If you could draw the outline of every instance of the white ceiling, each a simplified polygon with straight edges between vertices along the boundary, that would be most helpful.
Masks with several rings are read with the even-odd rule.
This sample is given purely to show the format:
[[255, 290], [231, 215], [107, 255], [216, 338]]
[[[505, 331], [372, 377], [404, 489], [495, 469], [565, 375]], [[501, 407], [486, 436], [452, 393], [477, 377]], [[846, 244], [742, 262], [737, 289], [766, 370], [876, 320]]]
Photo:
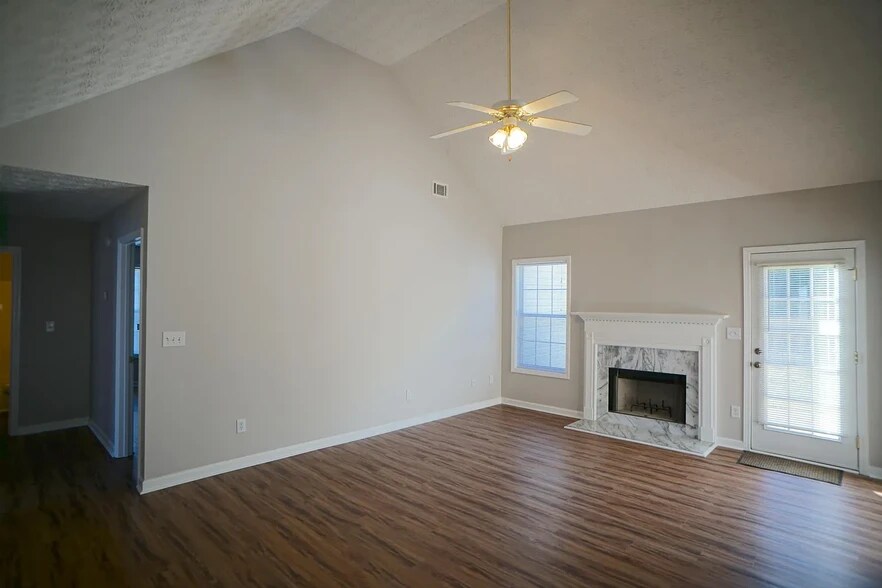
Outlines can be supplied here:
[[308, 23], [305, 28], [313, 33], [379, 63], [390, 64], [408, 56], [500, 4], [501, 0], [78, 0], [13, 0], [0, 3], [0, 127], [61, 108]]
[[7, 215], [76, 220], [93, 222], [98, 220], [145, 189], [141, 186], [113, 181], [0, 165], [0, 213]]
[[[514, 1], [514, 94], [527, 101], [566, 88], [582, 99], [547, 115], [592, 124], [595, 130], [585, 138], [530, 128], [528, 144], [509, 162], [488, 144], [489, 127], [442, 139], [452, 156], [472, 175], [479, 188], [494, 201], [506, 225], [882, 179], [882, 3], [877, 0], [834, 2], [807, 0], [750, 1], [746, 0], [685, 1], [681, 0], [545, 0], [541, 2]], [[504, 9], [497, 9], [468, 24], [393, 67], [437, 132], [482, 120], [481, 114], [445, 106], [445, 101], [460, 100], [489, 105], [505, 96]]]
[[[514, 1], [514, 84], [516, 96], [527, 100], [566, 88], [582, 99], [547, 115], [590, 123], [595, 130], [584, 139], [532, 128], [527, 146], [509, 163], [488, 145], [489, 127], [442, 140], [445, 147], [496, 205], [506, 225], [880, 179], [882, 178], [882, 2], [875, 0], [615, 0]], [[71, 104], [297, 26], [391, 67], [436, 132], [479, 120], [481, 115], [444, 106], [449, 99], [491, 104], [504, 97], [505, 35], [503, 0], [68, 0], [14, 0], [0, 3], [0, 127]]]
[[303, 28], [329, 41], [383, 65], [391, 65], [427, 46], [468, 22], [503, 4], [503, 0], [333, 0], [306, 22]]
[[64, 0], [12, 0], [0, 3], [0, 127], [82, 101], [301, 25], [329, 0]]

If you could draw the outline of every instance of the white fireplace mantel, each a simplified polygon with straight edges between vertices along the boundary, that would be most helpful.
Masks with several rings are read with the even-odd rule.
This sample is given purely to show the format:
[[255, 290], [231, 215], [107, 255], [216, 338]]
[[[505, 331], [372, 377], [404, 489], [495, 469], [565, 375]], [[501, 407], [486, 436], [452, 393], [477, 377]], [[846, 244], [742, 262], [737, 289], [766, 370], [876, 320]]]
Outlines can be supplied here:
[[719, 324], [729, 316], [722, 314], [686, 314], [603, 312], [573, 312], [573, 316], [579, 316], [584, 322], [584, 419], [591, 421], [597, 420], [597, 346], [605, 345], [695, 351], [699, 352], [699, 408], [698, 433], [700, 441], [716, 443], [715, 423], [716, 419], [717, 353], [719, 334]]
[[681, 314], [659, 313], [585, 312], [573, 312], [572, 315], [578, 316], [587, 322], [615, 322], [638, 323], [652, 323], [686, 325], [706, 325], [715, 327], [723, 320], [727, 319], [730, 315], [717, 314], [679, 313]]

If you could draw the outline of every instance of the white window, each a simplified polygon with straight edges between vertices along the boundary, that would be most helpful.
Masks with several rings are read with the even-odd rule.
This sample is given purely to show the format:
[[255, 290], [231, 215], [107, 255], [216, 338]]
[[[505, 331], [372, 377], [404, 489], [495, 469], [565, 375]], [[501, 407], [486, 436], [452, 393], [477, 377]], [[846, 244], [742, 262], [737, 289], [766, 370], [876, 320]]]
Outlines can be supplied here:
[[569, 257], [513, 260], [512, 275], [513, 279], [512, 372], [563, 378], [569, 378], [568, 350], [569, 346]]

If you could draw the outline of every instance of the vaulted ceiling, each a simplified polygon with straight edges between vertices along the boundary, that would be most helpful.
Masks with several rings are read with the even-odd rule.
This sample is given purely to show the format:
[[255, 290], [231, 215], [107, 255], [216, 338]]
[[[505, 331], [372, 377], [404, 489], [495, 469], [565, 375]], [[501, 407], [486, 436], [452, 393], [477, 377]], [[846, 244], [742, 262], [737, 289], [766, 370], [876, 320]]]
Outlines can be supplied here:
[[67, 0], [12, 0], [0, 3], [0, 127], [67, 106], [302, 25], [315, 34], [385, 65], [398, 61], [499, 5], [501, 0]]
[[[532, 2], [515, 0], [513, 18], [514, 96], [528, 101], [565, 88], [581, 98], [576, 103], [548, 112], [548, 116], [593, 124], [593, 132], [583, 138], [528, 127], [528, 143], [509, 161], [489, 145], [490, 126], [441, 140], [496, 205], [506, 225], [882, 179], [882, 3], [877, 0], [818, 1], [810, 0], [753, 1], [749, 0], [547, 0]], [[448, 107], [444, 102], [458, 100], [489, 105], [506, 97], [504, 9], [498, 9], [469, 23], [393, 67], [437, 133], [483, 119], [480, 113]]]
[[[527, 145], [509, 161], [489, 146], [489, 127], [444, 139], [442, 144], [496, 206], [505, 224], [511, 224], [882, 179], [882, 4], [877, 0], [763, 0], [514, 0], [514, 91], [525, 101], [567, 88], [582, 100], [546, 114], [593, 124], [594, 130], [588, 137], [574, 137], [531, 128]], [[460, 100], [489, 105], [505, 97], [505, 26], [502, 0], [66, 0], [14, 0], [0, 3], [0, 127], [5, 126], [124, 86], [298, 26], [383, 65], [389, 65], [435, 132], [481, 120], [481, 114], [450, 108], [444, 102]]]
[[436, 41], [454, 30], [503, 4], [503, 0], [332, 0], [304, 24], [303, 28], [325, 39], [383, 65], [391, 65]]

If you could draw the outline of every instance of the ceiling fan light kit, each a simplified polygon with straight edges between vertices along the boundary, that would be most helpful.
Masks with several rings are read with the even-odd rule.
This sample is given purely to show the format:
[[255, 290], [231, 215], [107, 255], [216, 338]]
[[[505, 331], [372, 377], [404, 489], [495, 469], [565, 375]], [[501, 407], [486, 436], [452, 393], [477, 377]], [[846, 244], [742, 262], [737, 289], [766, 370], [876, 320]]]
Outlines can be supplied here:
[[524, 145], [528, 137], [527, 133], [513, 122], [509, 122], [503, 121], [504, 126], [498, 130], [489, 137], [489, 141], [496, 147], [500, 149], [503, 154], [510, 153], [519, 149]]
[[518, 124], [523, 123], [540, 128], [582, 136], [586, 135], [593, 129], [590, 125], [536, 116], [540, 113], [579, 100], [576, 96], [567, 91], [560, 91], [526, 104], [512, 98], [511, 21], [511, 0], [507, 0], [508, 48], [508, 99], [498, 102], [491, 107], [463, 102], [449, 102], [448, 105], [477, 111], [492, 116], [490, 119], [434, 135], [430, 138], [438, 139], [469, 130], [493, 124], [502, 124], [488, 139], [503, 154], [509, 154], [523, 147], [529, 136]]

